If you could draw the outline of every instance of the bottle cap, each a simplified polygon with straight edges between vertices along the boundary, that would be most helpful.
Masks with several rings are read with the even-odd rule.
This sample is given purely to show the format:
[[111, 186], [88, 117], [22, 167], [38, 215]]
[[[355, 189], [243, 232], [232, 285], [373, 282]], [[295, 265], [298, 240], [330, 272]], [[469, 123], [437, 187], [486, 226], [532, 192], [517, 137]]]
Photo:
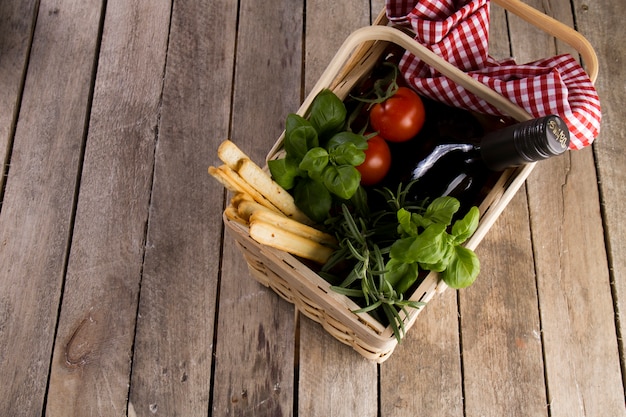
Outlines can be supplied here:
[[493, 170], [498, 171], [511, 167], [542, 160], [562, 154], [569, 148], [570, 134], [566, 124], [559, 116], [550, 115], [510, 126], [506, 128], [492, 132], [484, 136], [480, 145], [482, 158], [488, 167]]

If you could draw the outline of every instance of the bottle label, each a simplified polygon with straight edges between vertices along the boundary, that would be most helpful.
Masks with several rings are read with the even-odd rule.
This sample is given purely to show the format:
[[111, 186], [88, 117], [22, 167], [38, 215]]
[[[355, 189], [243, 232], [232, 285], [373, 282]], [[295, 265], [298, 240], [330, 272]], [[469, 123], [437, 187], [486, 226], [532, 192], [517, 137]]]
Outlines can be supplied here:
[[565, 131], [560, 125], [556, 119], [549, 119], [547, 126], [554, 136], [556, 140], [561, 146], [562, 149], [566, 149], [569, 144], [569, 137]]

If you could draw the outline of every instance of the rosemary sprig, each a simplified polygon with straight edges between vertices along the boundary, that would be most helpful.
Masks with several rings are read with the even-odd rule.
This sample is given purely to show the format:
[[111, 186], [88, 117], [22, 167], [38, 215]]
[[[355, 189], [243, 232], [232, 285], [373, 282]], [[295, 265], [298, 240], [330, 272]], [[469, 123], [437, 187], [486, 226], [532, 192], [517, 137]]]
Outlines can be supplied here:
[[335, 291], [350, 297], [363, 300], [364, 306], [353, 313], [381, 313], [389, 323], [397, 340], [401, 340], [405, 332], [404, 322], [401, 312], [407, 313], [407, 308], [420, 308], [424, 303], [404, 299], [402, 294], [398, 293], [386, 278], [386, 262], [385, 255], [389, 253], [391, 245], [398, 237], [395, 213], [402, 204], [403, 195], [399, 192], [397, 197], [389, 190], [388, 195], [391, 201], [389, 209], [378, 213], [370, 214], [367, 208], [366, 197], [358, 192], [352, 200], [352, 212], [344, 202], [341, 206], [341, 213], [339, 221], [335, 220], [332, 224], [340, 238], [339, 248], [323, 268], [322, 273], [326, 275], [341, 262], [350, 261], [353, 266], [341, 284], [330, 287]]

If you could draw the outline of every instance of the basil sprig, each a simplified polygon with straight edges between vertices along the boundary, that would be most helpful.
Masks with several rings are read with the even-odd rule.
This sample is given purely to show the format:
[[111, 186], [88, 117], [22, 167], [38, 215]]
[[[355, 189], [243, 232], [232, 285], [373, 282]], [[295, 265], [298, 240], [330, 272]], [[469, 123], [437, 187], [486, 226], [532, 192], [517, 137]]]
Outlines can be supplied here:
[[349, 200], [359, 187], [361, 176], [355, 167], [363, 163], [368, 142], [364, 136], [344, 130], [347, 113], [344, 103], [331, 91], [326, 89], [320, 92], [313, 101], [307, 119], [293, 113], [287, 116], [283, 146], [286, 154], [285, 158], [269, 161], [268, 166], [275, 181], [284, 188], [291, 191], [297, 206], [316, 222], [323, 222], [328, 216], [335, 196], [342, 200]]
[[389, 252], [390, 258], [386, 266], [386, 277], [398, 292], [405, 293], [416, 280], [419, 269], [439, 272], [444, 282], [449, 286], [456, 289], [465, 288], [474, 282], [480, 270], [479, 259], [473, 251], [461, 246], [474, 232], [478, 226], [479, 218], [478, 208], [472, 207], [462, 219], [456, 220], [452, 226], [453, 217], [460, 208], [459, 201], [450, 197], [440, 197], [433, 200], [423, 214], [411, 212], [401, 207], [397, 212], [398, 226], [400, 238], [393, 243]]

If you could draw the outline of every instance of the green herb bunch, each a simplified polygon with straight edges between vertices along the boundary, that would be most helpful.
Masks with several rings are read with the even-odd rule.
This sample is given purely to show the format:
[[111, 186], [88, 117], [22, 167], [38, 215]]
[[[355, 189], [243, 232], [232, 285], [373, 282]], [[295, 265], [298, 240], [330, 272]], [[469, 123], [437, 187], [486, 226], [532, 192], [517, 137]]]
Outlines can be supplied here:
[[424, 304], [416, 300], [405, 299], [405, 295], [416, 284], [421, 271], [437, 271], [448, 286], [460, 289], [471, 284], [478, 275], [480, 268], [479, 260], [473, 251], [461, 246], [473, 233], [478, 225], [478, 209], [473, 206], [463, 218], [452, 221], [460, 206], [458, 200], [452, 197], [438, 197], [425, 207], [406, 204], [404, 197], [413, 183], [404, 188], [400, 185], [396, 194], [387, 189], [378, 190], [386, 199], [386, 208], [370, 214], [365, 191], [357, 192], [350, 202], [352, 207], [342, 203], [342, 213], [326, 222], [330, 230], [334, 231], [339, 241], [339, 248], [322, 269], [321, 275], [333, 282], [339, 282], [329, 273], [348, 260], [349, 265], [346, 279], [331, 288], [337, 292], [361, 301], [365, 307], [354, 312], [382, 312], [383, 316], [391, 326], [397, 339], [401, 339], [404, 333], [404, 322], [400, 313], [408, 307], [419, 308]]
[[283, 144], [286, 155], [284, 158], [269, 161], [268, 166], [274, 180], [285, 189], [292, 193], [297, 206], [313, 220], [320, 223], [327, 219], [335, 200], [349, 200], [360, 186], [361, 175], [355, 167], [363, 163], [368, 140], [362, 135], [345, 130], [347, 111], [343, 102], [331, 90], [323, 90], [314, 99], [307, 119], [295, 114], [288, 114]]

